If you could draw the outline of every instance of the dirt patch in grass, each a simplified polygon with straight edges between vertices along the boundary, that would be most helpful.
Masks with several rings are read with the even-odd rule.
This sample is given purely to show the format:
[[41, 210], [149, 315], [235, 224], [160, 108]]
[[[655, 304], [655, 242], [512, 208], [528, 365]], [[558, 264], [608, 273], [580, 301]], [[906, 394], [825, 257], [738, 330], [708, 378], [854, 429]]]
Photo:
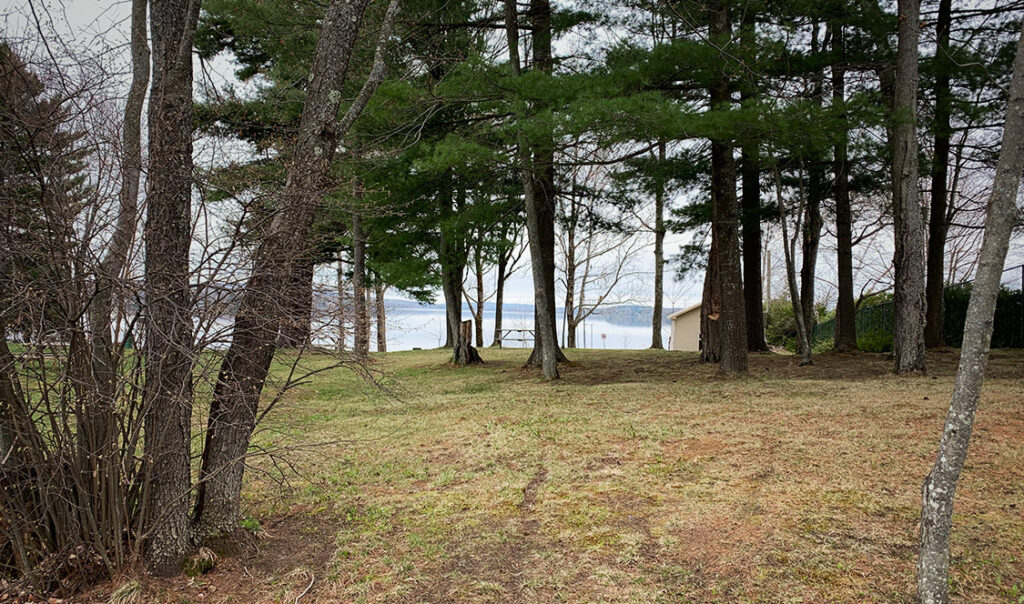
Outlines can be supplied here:
[[198, 576], [169, 579], [158, 579], [139, 575], [122, 577], [115, 581], [98, 587], [69, 601], [85, 603], [110, 603], [112, 593], [125, 583], [138, 582], [140, 586], [136, 602], [269, 602], [292, 601], [313, 582], [305, 598], [315, 600], [316, 581], [324, 582], [328, 575], [328, 566], [335, 554], [334, 540], [341, 519], [330, 515], [313, 513], [305, 506], [298, 506], [288, 513], [268, 519], [256, 532], [240, 531], [229, 546], [219, 547], [212, 570]]

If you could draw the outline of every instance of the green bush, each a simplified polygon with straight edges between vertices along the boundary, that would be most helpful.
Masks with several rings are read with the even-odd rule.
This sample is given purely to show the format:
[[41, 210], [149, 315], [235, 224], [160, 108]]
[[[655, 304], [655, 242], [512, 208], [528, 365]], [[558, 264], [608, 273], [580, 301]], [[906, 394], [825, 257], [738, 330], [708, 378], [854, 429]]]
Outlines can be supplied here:
[[863, 351], [881, 353], [892, 351], [894, 337], [892, 333], [884, 330], [874, 330], [859, 335], [857, 341], [858, 348]]
[[[775, 299], [766, 304], [765, 333], [767, 344], [796, 352], [797, 333], [796, 322], [791, 302], [788, 296]], [[815, 324], [833, 319], [834, 313], [820, 303], [816, 308]], [[831, 342], [827, 347], [821, 348], [821, 342], [814, 343], [812, 338], [812, 352], [825, 351], [831, 349]], [[809, 325], [808, 329], [813, 330], [814, 325]]]

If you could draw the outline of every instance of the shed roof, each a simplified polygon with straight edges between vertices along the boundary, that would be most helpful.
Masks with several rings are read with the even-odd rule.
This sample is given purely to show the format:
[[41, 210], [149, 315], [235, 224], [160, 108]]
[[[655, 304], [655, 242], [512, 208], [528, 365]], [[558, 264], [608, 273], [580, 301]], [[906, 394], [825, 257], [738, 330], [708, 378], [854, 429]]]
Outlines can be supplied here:
[[682, 309], [671, 314], [667, 317], [671, 320], [674, 320], [684, 315], [694, 311], [700, 309], [702, 303], [698, 302], [698, 303]]

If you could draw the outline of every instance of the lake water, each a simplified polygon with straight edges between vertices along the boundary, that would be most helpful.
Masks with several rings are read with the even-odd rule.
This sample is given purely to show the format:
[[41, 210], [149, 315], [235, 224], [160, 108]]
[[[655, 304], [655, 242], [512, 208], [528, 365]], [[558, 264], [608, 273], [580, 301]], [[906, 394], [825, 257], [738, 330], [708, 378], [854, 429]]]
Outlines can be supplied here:
[[[388, 308], [386, 330], [388, 350], [397, 351], [417, 348], [428, 349], [443, 346], [445, 338], [445, 313], [442, 307], [424, 306], [416, 307]], [[577, 347], [617, 349], [636, 349], [649, 348], [651, 341], [651, 326], [626, 326], [592, 318], [577, 330]], [[503, 329], [533, 329], [533, 310], [504, 311], [502, 325]], [[494, 310], [485, 308], [483, 324], [484, 328], [484, 346], [490, 346], [493, 340]], [[321, 336], [316, 338], [318, 344], [326, 345], [336, 337], [334, 329], [320, 324]], [[506, 342], [506, 347], [532, 347], [530, 342]], [[564, 343], [562, 316], [559, 311], [559, 340]], [[662, 330], [663, 343], [668, 344], [669, 327], [667, 323]], [[473, 319], [467, 311], [463, 311], [463, 320]], [[376, 334], [371, 336], [371, 347], [376, 347]]]

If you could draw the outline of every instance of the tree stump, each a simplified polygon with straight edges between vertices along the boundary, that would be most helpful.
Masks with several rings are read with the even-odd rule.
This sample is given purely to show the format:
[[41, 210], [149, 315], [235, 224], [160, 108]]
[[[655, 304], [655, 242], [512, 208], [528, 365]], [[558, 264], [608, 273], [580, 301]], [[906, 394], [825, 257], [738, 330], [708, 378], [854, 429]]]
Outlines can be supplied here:
[[461, 323], [456, 345], [454, 347], [454, 353], [452, 362], [457, 365], [481, 364], [484, 363], [476, 348], [471, 345], [472, 339], [472, 321], [467, 320]]

